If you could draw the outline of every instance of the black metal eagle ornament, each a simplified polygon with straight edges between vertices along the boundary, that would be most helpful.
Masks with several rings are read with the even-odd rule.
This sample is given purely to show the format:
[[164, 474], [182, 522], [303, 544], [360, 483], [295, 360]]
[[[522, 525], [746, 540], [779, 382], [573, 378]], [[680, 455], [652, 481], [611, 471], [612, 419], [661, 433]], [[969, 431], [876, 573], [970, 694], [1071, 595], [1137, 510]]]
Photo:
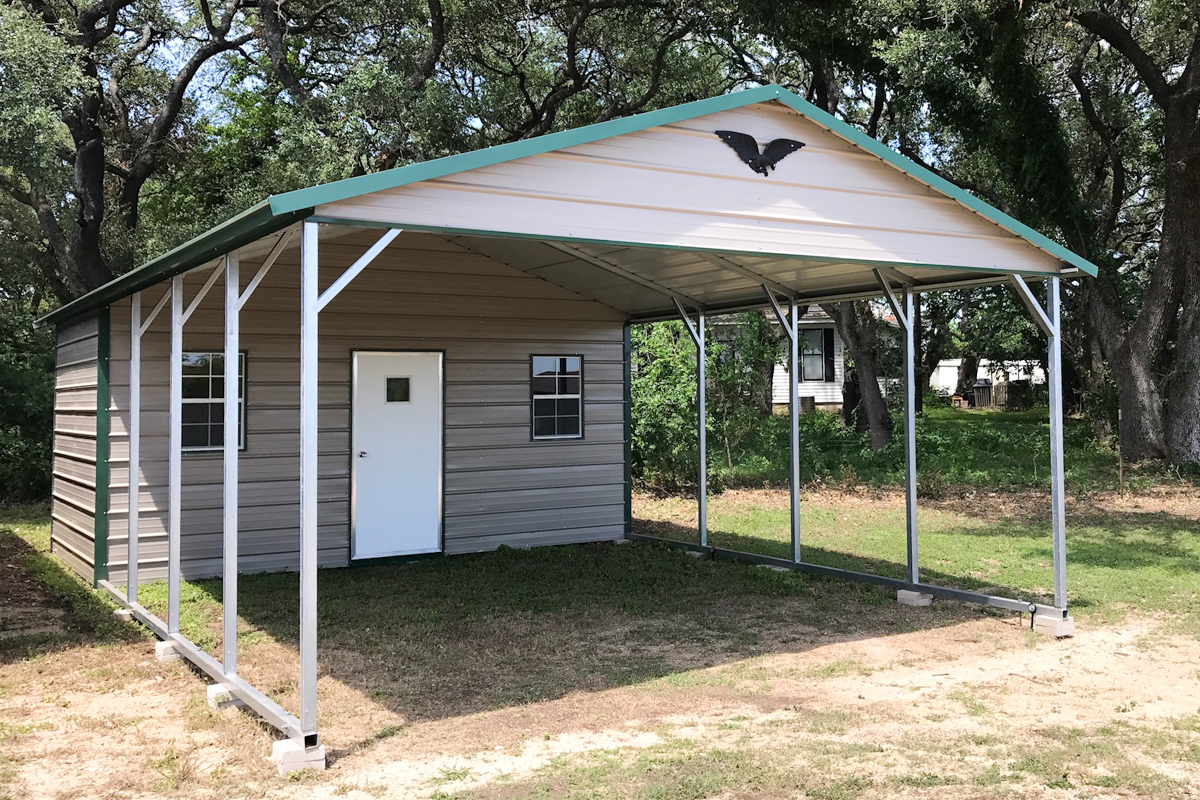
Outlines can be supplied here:
[[760, 152], [758, 143], [752, 136], [743, 133], [725, 130], [719, 130], [714, 133], [734, 150], [742, 161], [748, 165], [753, 171], [764, 176], [769, 176], [769, 172], [775, 169], [775, 165], [785, 157], [805, 146], [805, 143], [795, 140], [783, 138], [774, 139]]

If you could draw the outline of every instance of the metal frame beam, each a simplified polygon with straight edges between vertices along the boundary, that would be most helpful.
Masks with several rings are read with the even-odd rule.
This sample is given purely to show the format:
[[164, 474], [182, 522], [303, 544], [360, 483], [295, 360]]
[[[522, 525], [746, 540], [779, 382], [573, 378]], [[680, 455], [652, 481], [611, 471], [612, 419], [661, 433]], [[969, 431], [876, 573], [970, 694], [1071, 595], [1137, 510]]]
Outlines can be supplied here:
[[704, 251], [696, 251], [695, 255], [705, 261], [750, 280], [755, 283], [764, 285], [783, 295], [791, 297], [796, 294], [796, 290], [774, 281], [768, 277], [738, 263], [723, 255]]
[[800, 501], [799, 497], [800, 477], [799, 452], [799, 351], [798, 304], [789, 296], [789, 308], [786, 316], [769, 286], [763, 283], [762, 288], [767, 297], [776, 316], [789, 341], [789, 445], [790, 467], [789, 479], [790, 499], [791, 553], [793, 563], [801, 563]]
[[916, 461], [916, 373], [915, 366], [916, 332], [913, 324], [915, 316], [914, 309], [915, 298], [912, 286], [907, 283], [902, 284], [902, 297], [898, 300], [881, 268], [876, 268], [873, 272], [893, 312], [904, 331], [904, 421], [906, 524], [907, 546], [907, 566], [909, 581], [914, 584], [919, 583], [917, 470]]
[[183, 312], [182, 316], [182, 320], [185, 324], [191, 317], [223, 272], [225, 268], [224, 259], [212, 272], [195, 297]]
[[794, 562], [779, 558], [725, 548], [702, 546], [691, 543], [634, 533], [627, 536], [630, 540], [647, 542], [738, 561], [787, 569], [828, 577], [875, 585], [890, 588], [911, 590], [948, 599], [1001, 608], [1020, 613], [1059, 614], [1066, 616], [1066, 609], [1032, 602], [983, 594], [934, 584], [918, 583], [891, 577], [836, 568], [804, 562]]
[[[403, 230], [397, 228], [392, 228], [387, 231], [360, 257], [322, 293], [318, 297], [316, 301], [316, 311], [320, 312], [346, 288]], [[317, 223], [304, 223], [306, 231], [308, 225], [313, 225]]]
[[239, 486], [240, 361], [239, 352], [241, 292], [240, 283], [240, 264], [237, 252], [233, 251], [225, 256], [225, 304], [223, 442], [223, 572], [222, 582], [223, 644], [222, 662], [224, 675], [228, 677], [237, 674], [237, 646]]
[[302, 224], [301, 256], [300, 391], [300, 631], [300, 693], [301, 697], [300, 732], [305, 746], [317, 746], [317, 647], [318, 465], [318, 378], [319, 360], [318, 329], [320, 302], [318, 287], [318, 225], [305, 220]]
[[180, 563], [181, 527], [181, 476], [182, 458], [181, 453], [182, 417], [182, 346], [184, 315], [183, 306], [184, 276], [178, 275], [172, 278], [171, 301], [171, 319], [169, 391], [168, 542], [168, 604], [167, 633], [173, 634], [179, 633], [181, 567]]
[[656, 292], [676, 302], [681, 301], [699, 309], [704, 308], [704, 304], [684, 294], [603, 259], [587, 253], [565, 243], [552, 241], [544, 241], [542, 243], [572, 257], [585, 262]]
[[678, 298], [673, 298], [675, 305], [697, 348], [697, 398], [698, 468], [697, 476], [698, 528], [701, 544], [707, 545], [708, 536], [707, 519], [707, 465], [706, 382], [705, 311], [701, 307], [697, 312], [698, 320], [695, 324]]
[[[140, 510], [140, 393], [141, 337], [145, 329], [141, 319], [141, 291], [131, 295], [129, 387], [128, 459], [127, 568], [127, 587], [130, 601], [137, 603], [138, 582]], [[158, 305], [159, 309], [168, 296], [164, 296]]]
[[159, 639], [171, 643], [178, 653], [228, 691], [230, 695], [242, 701], [269, 723], [292, 738], [300, 738], [300, 725], [297, 719], [255, 687], [236, 675], [227, 675], [219, 662], [202, 649], [178, 632], [170, 632], [166, 623], [139, 604], [131, 600], [108, 581], [99, 581], [98, 586], [154, 633]]
[[1018, 296], [1028, 309], [1037, 324], [1047, 336], [1048, 354], [1047, 382], [1049, 393], [1050, 456], [1051, 462], [1052, 550], [1055, 604], [1064, 610], [1067, 606], [1065, 520], [1065, 486], [1061, 338], [1061, 312], [1060, 279], [1056, 276], [1047, 281], [1047, 308], [1043, 308], [1026, 283], [1019, 275], [1013, 275], [1011, 282]]
[[[880, 298], [882, 292], [877, 288], [833, 294], [819, 295], [796, 295], [795, 300], [801, 307], [853, 300], [871, 300]], [[1008, 281], [1008, 276], [995, 276], [988, 278], [966, 281], [913, 284], [914, 290], [922, 292], [945, 291], [1003, 285]], [[747, 301], [726, 305], [706, 304], [706, 311], [710, 314], [730, 314], [746, 311], [759, 310], [766, 307], [764, 303]], [[676, 314], [670, 311], [664, 310], [631, 317], [631, 321], [637, 323], [655, 322], [676, 319]]]
[[279, 238], [276, 244], [269, 253], [249, 283], [239, 296], [237, 305], [239, 310], [246, 304], [288, 244], [294, 232], [294, 228], [288, 228]]

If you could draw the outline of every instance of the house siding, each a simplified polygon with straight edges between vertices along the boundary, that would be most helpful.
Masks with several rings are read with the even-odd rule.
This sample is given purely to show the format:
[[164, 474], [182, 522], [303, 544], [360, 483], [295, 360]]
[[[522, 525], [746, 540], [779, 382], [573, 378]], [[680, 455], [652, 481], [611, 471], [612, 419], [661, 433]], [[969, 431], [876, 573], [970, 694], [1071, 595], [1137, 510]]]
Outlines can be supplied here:
[[[843, 342], [834, 328], [834, 377], [834, 381], [799, 381], [799, 397], [812, 397], [817, 405], [839, 405], [843, 402], [842, 389], [845, 377], [844, 364]], [[787, 405], [789, 401], [790, 383], [789, 370], [787, 364], [778, 364], [774, 368], [772, 382], [772, 401], [774, 405]], [[801, 330], [829, 328], [833, 326], [802, 325]]]
[[62, 326], [57, 330], [55, 379], [51, 519], [51, 550], [73, 569], [89, 581], [95, 578], [97, 442], [97, 396], [100, 360], [100, 313], [94, 313]]
[[[445, 552], [453, 554], [487, 549], [621, 538], [624, 532], [623, 391], [623, 314], [430, 235], [404, 234], [386, 250], [320, 316], [318, 548], [321, 567], [345, 566], [349, 560], [350, 502], [351, 353], [356, 350], [441, 350], [445, 352]], [[246, 572], [297, 569], [299, 546], [299, 251], [287, 249], [242, 311], [240, 348], [247, 353], [247, 445], [239, 460], [240, 569]], [[166, 566], [169, 315], [164, 309], [142, 340], [142, 427], [140, 488], [140, 574], [145, 580], [164, 577]], [[530, 442], [529, 357], [534, 353], [582, 354], [585, 359], [585, 440]], [[183, 454], [182, 563], [185, 578], [215, 575], [221, 571], [222, 455]], [[129, 300], [112, 306], [110, 540], [112, 580], [123, 581], [127, 562]], [[185, 326], [184, 350], [221, 350], [224, 342], [221, 279]], [[368, 231], [320, 241], [321, 285], [326, 287], [376, 240], [378, 232]], [[188, 302], [209, 273], [200, 271], [186, 279]], [[143, 310], [155, 304], [165, 286], [144, 292]], [[243, 286], [259, 266], [245, 257], [241, 267]]]

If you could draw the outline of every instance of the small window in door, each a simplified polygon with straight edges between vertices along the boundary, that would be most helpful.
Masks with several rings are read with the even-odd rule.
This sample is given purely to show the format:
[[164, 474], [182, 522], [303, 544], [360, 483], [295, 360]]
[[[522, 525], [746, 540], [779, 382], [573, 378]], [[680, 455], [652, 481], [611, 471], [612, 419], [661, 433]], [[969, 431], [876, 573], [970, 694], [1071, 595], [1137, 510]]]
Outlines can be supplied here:
[[582, 356], [531, 356], [531, 401], [532, 439], [537, 440], [583, 439], [582, 368]]
[[410, 402], [410, 377], [391, 377], [386, 379], [386, 402], [391, 403], [405, 403]]

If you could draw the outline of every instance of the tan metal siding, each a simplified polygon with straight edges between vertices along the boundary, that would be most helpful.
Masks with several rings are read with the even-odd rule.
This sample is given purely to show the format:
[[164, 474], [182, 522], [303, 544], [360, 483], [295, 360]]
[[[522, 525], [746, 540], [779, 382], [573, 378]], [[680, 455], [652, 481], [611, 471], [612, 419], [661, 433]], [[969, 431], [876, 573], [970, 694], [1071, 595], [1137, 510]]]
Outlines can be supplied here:
[[94, 576], [96, 441], [96, 400], [98, 373], [99, 315], [94, 314], [59, 327], [57, 332], [54, 413], [54, 432], [51, 515], [51, 550], [89, 582]]
[[[456, 553], [510, 546], [620, 538], [623, 534], [623, 314], [432, 236], [405, 233], [321, 314], [319, 549], [321, 566], [345, 566], [349, 551], [350, 362], [352, 350], [445, 350], [445, 551]], [[241, 314], [241, 348], [247, 351], [247, 447], [240, 457], [240, 569], [249, 572], [294, 569], [298, 566], [298, 378], [298, 250], [286, 251]], [[143, 339], [140, 501], [142, 573], [147, 580], [165, 575], [169, 323], [165, 310]], [[585, 441], [530, 442], [529, 356], [536, 353], [582, 354], [585, 359]], [[221, 565], [221, 455], [185, 453], [183, 481], [183, 573], [190, 578], [220, 574]], [[110, 561], [113, 580], [124, 580], [127, 550], [129, 302], [113, 305], [110, 378], [113, 394], [110, 496]], [[220, 350], [223, 346], [222, 286], [219, 280], [185, 328], [184, 350]], [[321, 242], [322, 286], [326, 286], [379, 236], [371, 230]], [[207, 276], [206, 272], [187, 277], [189, 301]], [[243, 259], [243, 285], [254, 273], [256, 264]], [[158, 290], [148, 292], [143, 306], [157, 300]]]

